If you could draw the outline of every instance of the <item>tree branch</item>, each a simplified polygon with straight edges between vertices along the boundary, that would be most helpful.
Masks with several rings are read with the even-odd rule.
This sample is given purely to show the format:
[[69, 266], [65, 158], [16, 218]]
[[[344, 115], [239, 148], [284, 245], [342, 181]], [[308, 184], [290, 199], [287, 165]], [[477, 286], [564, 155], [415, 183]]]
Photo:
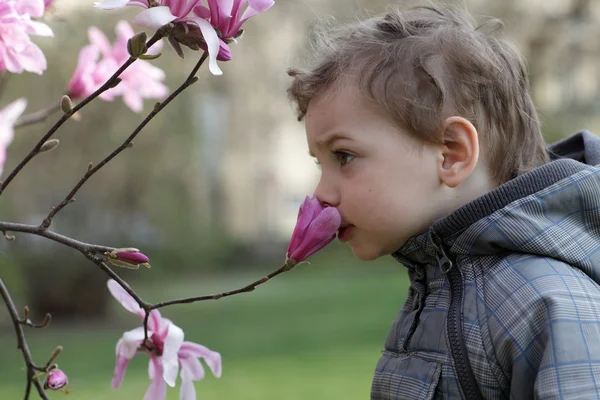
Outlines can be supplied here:
[[[15, 177], [39, 151], [43, 144], [52, 137], [57, 130], [74, 114], [102, 93], [118, 84], [118, 76], [130, 66], [138, 58], [130, 57], [99, 89], [76, 105], [69, 113], [65, 113], [40, 140], [30, 152], [11, 172], [0, 186], [0, 196]], [[151, 39], [146, 44], [149, 49], [150, 47], [164, 36], [165, 30], [159, 29]]]
[[34, 363], [24, 335], [19, 316], [13, 301], [2, 279], [0, 279], [0, 292], [4, 300], [11, 316], [17, 338], [17, 348], [22, 351], [26, 366], [27, 372], [27, 381], [25, 397], [28, 400], [32, 381], [42, 399], [49, 400], [41, 383], [38, 378], [34, 378], [35, 373], [37, 367]]
[[221, 298], [243, 293], [251, 292], [258, 286], [266, 282], [284, 272], [291, 270], [296, 265], [295, 261], [288, 259], [285, 264], [280, 267], [279, 269], [260, 279], [239, 289], [234, 290], [211, 295], [207, 295], [166, 301], [150, 305], [150, 309], [156, 309], [175, 304], [184, 304], [208, 300], [217, 300]]
[[0, 230], [6, 235], [7, 232], [19, 232], [32, 234], [45, 237], [52, 240], [63, 244], [69, 247], [76, 249], [85, 254], [89, 253], [92, 254], [110, 252], [114, 250], [114, 248], [105, 246], [94, 245], [82, 242], [54, 232], [46, 229], [43, 229], [37, 226], [18, 223], [4, 222], [0, 221]]
[[53, 208], [39, 227], [46, 229], [50, 226], [54, 217], [65, 207], [72, 202], [75, 195], [86, 182], [90, 178], [104, 166], [129, 146], [132, 141], [151, 120], [176, 97], [188, 87], [194, 83], [197, 79], [195, 75], [199, 69], [208, 57], [208, 53], [205, 51], [185, 81], [172, 93], [162, 102], [158, 102], [153, 109], [147, 116], [134, 130], [122, 144], [98, 164], [87, 171], [61, 203]]
[[14, 126], [15, 129], [30, 125], [44, 121], [47, 118], [60, 110], [60, 105], [57, 101], [57, 103], [46, 107], [40, 110], [21, 116], [17, 121]]

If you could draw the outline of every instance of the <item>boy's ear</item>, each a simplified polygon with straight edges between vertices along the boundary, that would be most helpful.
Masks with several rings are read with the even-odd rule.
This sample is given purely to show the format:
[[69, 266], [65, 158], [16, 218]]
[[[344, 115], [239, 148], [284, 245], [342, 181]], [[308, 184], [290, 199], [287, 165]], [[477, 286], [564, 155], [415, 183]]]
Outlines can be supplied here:
[[478, 134], [476, 129], [471, 122], [462, 117], [457, 116], [453, 116], [444, 120], [442, 124], [442, 140], [440, 161], [438, 167], [439, 175], [441, 182], [447, 186], [452, 188], [456, 187], [468, 178], [474, 170], [477, 164], [479, 157], [479, 147]]

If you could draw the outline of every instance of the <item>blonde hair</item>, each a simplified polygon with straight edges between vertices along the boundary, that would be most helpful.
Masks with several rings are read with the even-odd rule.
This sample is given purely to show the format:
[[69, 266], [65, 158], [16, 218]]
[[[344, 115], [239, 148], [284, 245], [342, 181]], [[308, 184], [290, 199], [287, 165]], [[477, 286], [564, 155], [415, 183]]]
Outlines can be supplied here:
[[439, 130], [444, 119], [452, 115], [459, 115], [469, 120], [478, 130], [483, 153], [493, 178], [500, 184], [549, 161], [537, 114], [531, 98], [525, 63], [520, 54], [508, 43], [494, 34], [501, 25], [498, 20], [491, 20], [476, 28], [465, 10], [451, 8], [441, 9], [434, 6], [422, 6], [405, 11], [394, 10], [362, 22], [321, 28], [316, 37], [316, 63], [310, 70], [291, 69], [287, 72], [294, 78], [287, 92], [297, 106], [299, 120], [303, 119], [312, 98], [340, 83], [345, 84], [350, 77], [364, 96], [373, 101], [399, 126], [421, 141], [440, 143], [442, 138]]

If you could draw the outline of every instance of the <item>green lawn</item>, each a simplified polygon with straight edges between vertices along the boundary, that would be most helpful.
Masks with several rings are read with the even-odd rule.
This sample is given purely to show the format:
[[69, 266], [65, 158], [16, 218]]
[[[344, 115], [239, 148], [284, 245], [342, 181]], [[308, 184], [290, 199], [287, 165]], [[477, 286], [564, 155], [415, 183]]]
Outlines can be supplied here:
[[[315, 257], [311, 265], [302, 265], [249, 293], [212, 302], [173, 306], [162, 310], [163, 314], [185, 330], [187, 340], [195, 341], [221, 353], [223, 360], [223, 376], [219, 380], [209, 374], [205, 380], [196, 384], [198, 399], [299, 399], [368, 399], [372, 373], [382, 348], [388, 329], [401, 305], [407, 290], [406, 270], [391, 260], [375, 263], [337, 262], [334, 267], [326, 257]], [[147, 375], [147, 356], [139, 355], [131, 362], [122, 387], [115, 392], [109, 387], [114, 363], [114, 346], [122, 332], [139, 325], [137, 317], [125, 311], [115, 302], [113, 315], [110, 320], [96, 325], [53, 326], [44, 330], [27, 330], [27, 337], [35, 359], [41, 363], [57, 344], [65, 348], [57, 361], [69, 376], [72, 393], [67, 399], [142, 399], [149, 382]], [[275, 268], [270, 268], [247, 275], [237, 274], [233, 277], [204, 279], [200, 276], [166, 282], [146, 283], [135, 285], [139, 293], [150, 302], [241, 287]], [[0, 399], [23, 399], [24, 382], [20, 354], [13, 345], [15, 338], [11, 331], [4, 329], [0, 336], [4, 344], [0, 365]], [[178, 389], [170, 389], [168, 399], [178, 399]], [[51, 399], [63, 398], [63, 393], [51, 393]]]

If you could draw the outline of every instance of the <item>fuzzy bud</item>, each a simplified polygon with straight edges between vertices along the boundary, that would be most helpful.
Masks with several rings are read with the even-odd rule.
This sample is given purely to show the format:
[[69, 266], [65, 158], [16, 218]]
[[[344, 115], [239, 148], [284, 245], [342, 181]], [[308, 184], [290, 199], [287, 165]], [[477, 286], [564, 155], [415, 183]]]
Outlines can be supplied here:
[[45, 389], [58, 390], [62, 388], [68, 383], [68, 379], [66, 374], [61, 370], [56, 368], [48, 372], [44, 386]]
[[53, 150], [55, 148], [59, 145], [60, 141], [57, 139], [50, 139], [43, 144], [40, 149], [39, 152], [45, 152]]
[[137, 58], [144, 54], [148, 51], [146, 44], [147, 36], [145, 32], [140, 32], [129, 39], [127, 43], [127, 51], [131, 57]]
[[63, 95], [60, 102], [60, 106], [62, 111], [66, 114], [70, 113], [72, 111], [73, 105], [71, 100], [69, 96], [67, 95]]

